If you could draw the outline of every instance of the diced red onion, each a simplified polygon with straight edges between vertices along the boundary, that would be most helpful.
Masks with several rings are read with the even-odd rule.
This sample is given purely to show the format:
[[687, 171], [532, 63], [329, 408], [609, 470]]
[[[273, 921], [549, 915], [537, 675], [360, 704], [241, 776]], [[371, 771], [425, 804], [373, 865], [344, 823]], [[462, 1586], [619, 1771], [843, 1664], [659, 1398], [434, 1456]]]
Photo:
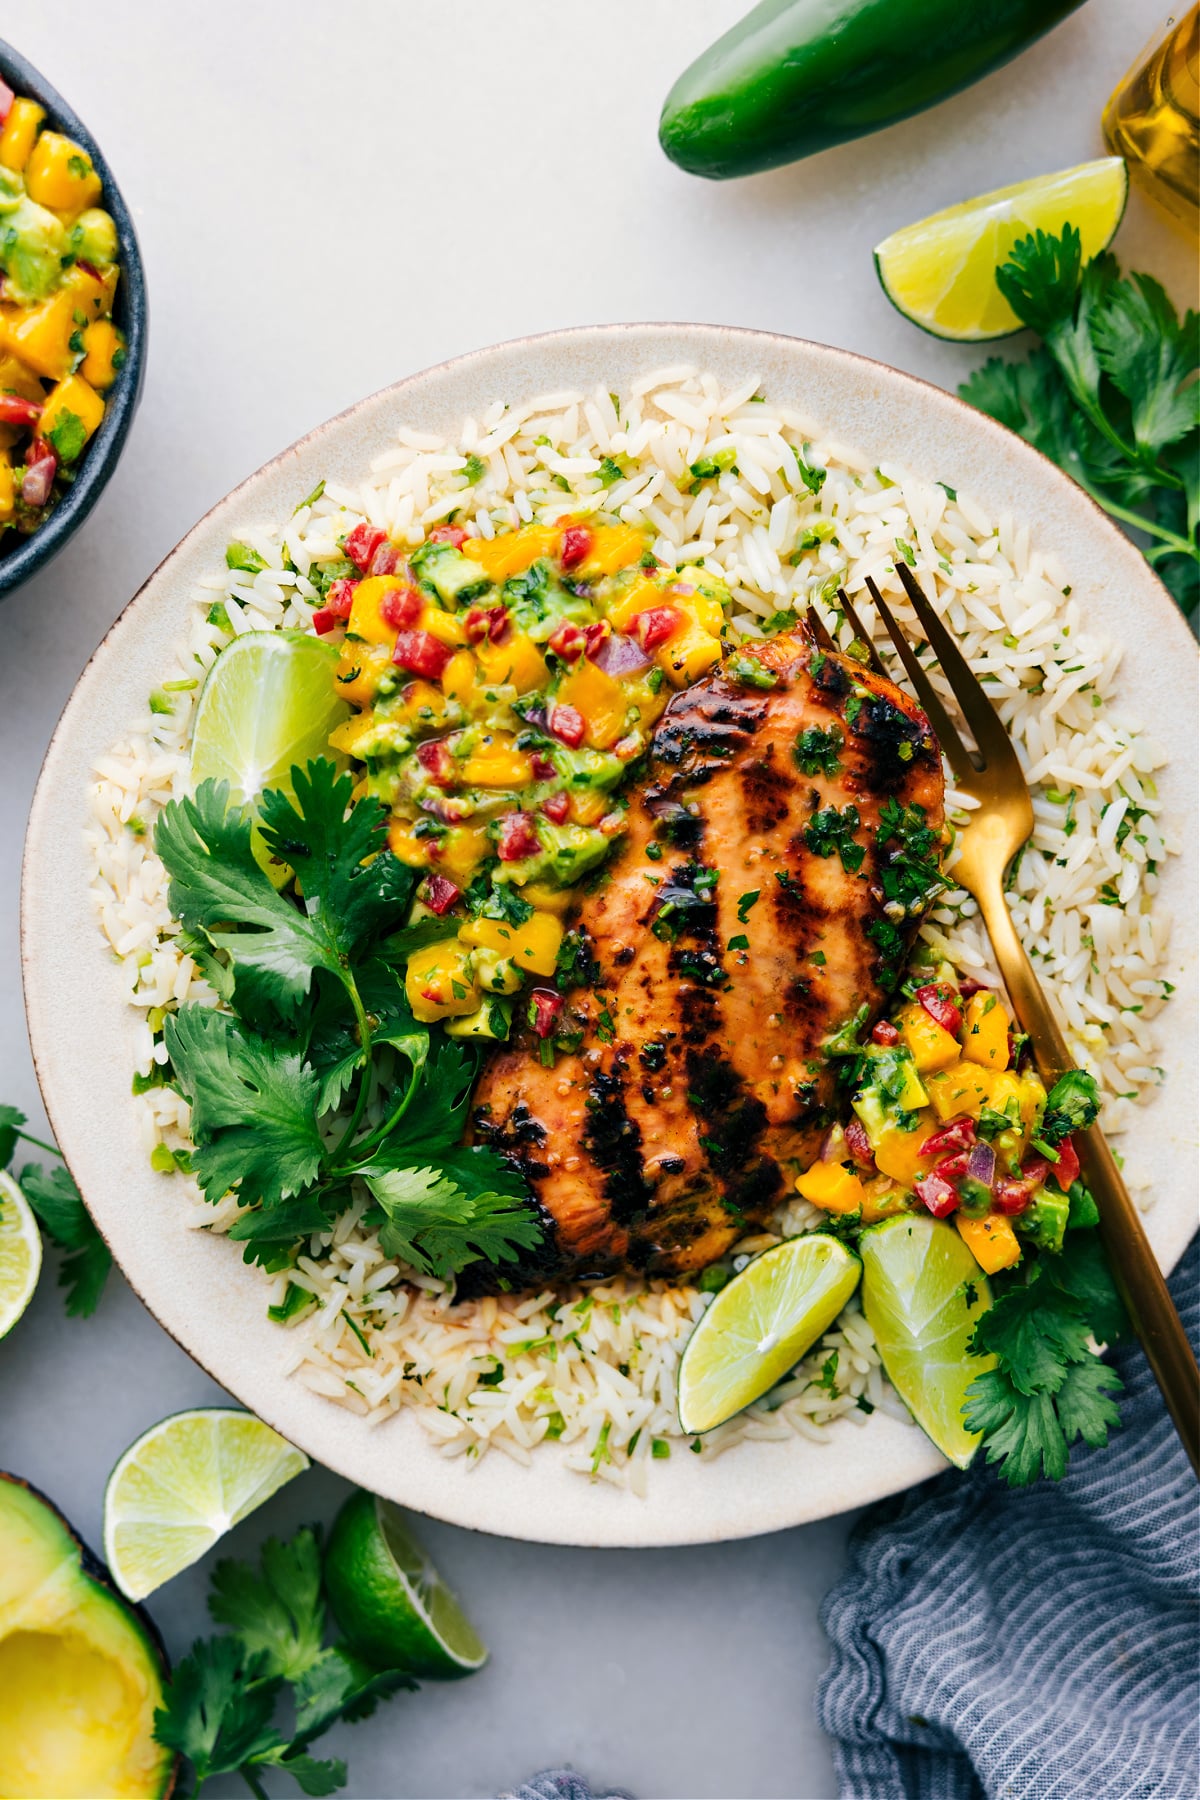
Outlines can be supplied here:
[[651, 660], [633, 637], [618, 633], [613, 633], [601, 642], [594, 651], [589, 651], [590, 659], [605, 673], [614, 678], [635, 674], [650, 666]]
[[28, 465], [22, 481], [21, 496], [23, 502], [30, 507], [39, 507], [45, 505], [49, 498], [57, 466], [57, 459], [50, 455]]
[[995, 1178], [996, 1158], [994, 1149], [990, 1143], [979, 1141], [972, 1146], [968, 1159], [967, 1170], [968, 1177], [990, 1189]]

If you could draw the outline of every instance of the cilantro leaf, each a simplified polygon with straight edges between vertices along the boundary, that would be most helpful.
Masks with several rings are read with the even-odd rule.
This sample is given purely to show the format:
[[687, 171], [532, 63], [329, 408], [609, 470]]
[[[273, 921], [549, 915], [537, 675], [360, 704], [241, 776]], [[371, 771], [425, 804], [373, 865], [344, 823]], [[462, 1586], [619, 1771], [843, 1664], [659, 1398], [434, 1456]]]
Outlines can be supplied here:
[[70, 464], [76, 461], [87, 443], [87, 431], [81, 418], [71, 410], [65, 408], [58, 413], [53, 426], [47, 435], [57, 454], [61, 464]]
[[265, 1673], [294, 1681], [311, 1669], [321, 1655], [326, 1612], [321, 1593], [320, 1551], [315, 1531], [304, 1526], [287, 1542], [269, 1538], [261, 1550], [261, 1573], [256, 1573], [249, 1565], [229, 1559], [220, 1560], [212, 1574], [209, 1609], [216, 1622], [232, 1627], [249, 1653], [262, 1657]]
[[59, 1274], [59, 1283], [66, 1291], [65, 1309], [71, 1317], [89, 1317], [95, 1311], [112, 1265], [112, 1256], [85, 1207], [75, 1183], [64, 1167], [54, 1166], [44, 1173], [41, 1166], [33, 1163], [22, 1168], [18, 1183], [43, 1229], [59, 1249], [67, 1253]]
[[166, 1018], [164, 1033], [176, 1087], [192, 1107], [192, 1134], [196, 1141], [195, 1172], [206, 1197], [213, 1201], [234, 1190], [244, 1206], [261, 1200], [270, 1206], [302, 1191], [320, 1172], [324, 1149], [317, 1122], [318, 1079], [294, 1045], [277, 1044], [248, 1031], [229, 1015], [192, 1003]]
[[1054, 1405], [1067, 1445], [1072, 1444], [1078, 1436], [1095, 1448], [1106, 1444], [1108, 1430], [1120, 1426], [1120, 1414], [1111, 1394], [1122, 1390], [1124, 1384], [1114, 1370], [1097, 1358], [1090, 1357], [1069, 1365], [1062, 1384], [1054, 1396]]
[[26, 1116], [16, 1108], [8, 1105], [0, 1105], [0, 1167], [7, 1167], [15, 1149], [16, 1143], [21, 1133], [20, 1129], [26, 1122]]
[[296, 1738], [306, 1743], [327, 1729], [336, 1719], [344, 1717], [353, 1722], [371, 1715], [380, 1700], [402, 1689], [414, 1690], [418, 1683], [400, 1670], [381, 1670], [363, 1660], [345, 1645], [337, 1644], [323, 1651], [309, 1664], [295, 1684]]
[[1011, 1289], [977, 1321], [971, 1350], [977, 1355], [993, 1351], [1002, 1357], [1006, 1373], [1016, 1389], [1026, 1396], [1045, 1390], [1053, 1392], [1063, 1383], [1067, 1365], [1088, 1355], [1088, 1326], [1080, 1311], [1062, 1304], [1062, 1297], [1040, 1275], [1042, 1264], [1037, 1264], [1037, 1276], [1027, 1285]]
[[367, 1168], [360, 1171], [385, 1217], [380, 1229], [380, 1243], [388, 1255], [399, 1257], [419, 1272], [447, 1279], [481, 1258], [497, 1263], [516, 1261], [520, 1248], [533, 1247], [541, 1238], [541, 1226], [525, 1202], [510, 1195], [484, 1190], [471, 1194], [441, 1169], [429, 1167]]
[[189, 1654], [178, 1662], [164, 1690], [165, 1706], [154, 1713], [155, 1738], [165, 1746], [187, 1757], [194, 1766], [198, 1787], [212, 1775], [233, 1772], [283, 1751], [287, 1743], [271, 1723], [281, 1681], [267, 1676], [266, 1658], [250, 1651], [234, 1636], [195, 1641]]
[[1047, 1097], [1045, 1108], [1037, 1136], [1053, 1147], [1073, 1132], [1088, 1128], [1098, 1116], [1100, 1105], [1098, 1085], [1095, 1078], [1083, 1070], [1075, 1069], [1067, 1072], [1054, 1084]]
[[1028, 1395], [1021, 1392], [1002, 1369], [994, 1369], [977, 1376], [967, 1389], [967, 1403], [963, 1409], [968, 1429], [982, 1433], [988, 1462], [997, 1463], [1004, 1478], [1011, 1486], [1027, 1485], [1043, 1474], [1049, 1479], [1060, 1479], [1067, 1468], [1066, 1440], [1055, 1412], [1053, 1397], [1043, 1392]]

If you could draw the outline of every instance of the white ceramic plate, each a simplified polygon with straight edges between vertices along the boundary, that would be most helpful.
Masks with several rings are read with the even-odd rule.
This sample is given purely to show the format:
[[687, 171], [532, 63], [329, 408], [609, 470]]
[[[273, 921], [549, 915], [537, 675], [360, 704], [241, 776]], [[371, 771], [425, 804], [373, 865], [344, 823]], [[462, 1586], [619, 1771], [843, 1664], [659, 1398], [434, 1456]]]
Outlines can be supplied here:
[[[760, 1534], [858, 1506], [922, 1480], [944, 1465], [920, 1431], [877, 1412], [865, 1425], [838, 1424], [827, 1442], [744, 1442], [710, 1465], [684, 1454], [657, 1465], [644, 1501], [567, 1470], [549, 1446], [528, 1470], [497, 1454], [476, 1467], [440, 1458], [411, 1413], [374, 1429], [279, 1372], [287, 1338], [265, 1318], [261, 1280], [222, 1239], [187, 1229], [137, 1139], [129, 1096], [134, 1020], [90, 908], [82, 839], [90, 768], [138, 715], [182, 636], [195, 580], [222, 562], [226, 542], [247, 525], [281, 518], [323, 476], [353, 484], [401, 425], [447, 432], [494, 400], [598, 383], [620, 389], [650, 370], [685, 360], [711, 369], [730, 387], [755, 374], [769, 393], [801, 406], [831, 438], [961, 487], [995, 515], [1007, 507], [1030, 526], [1035, 544], [1060, 556], [1089, 615], [1125, 647], [1121, 697], [1178, 754], [1161, 785], [1171, 813], [1187, 828], [1195, 814], [1195, 644], [1140, 555], [1078, 488], [1026, 445], [948, 394], [880, 364], [812, 343], [738, 329], [668, 324], [580, 329], [488, 348], [408, 378], [321, 427], [237, 488], [184, 538], [122, 614], [81, 677], [49, 748], [32, 810], [23, 871], [23, 956], [30, 1035], [46, 1107], [68, 1164], [126, 1276], [161, 1324], [230, 1393], [320, 1462], [372, 1490], [447, 1521], [516, 1537], [583, 1545], [659, 1545]], [[1163, 1021], [1168, 1088], [1139, 1117], [1132, 1147], [1160, 1189], [1147, 1229], [1163, 1267], [1175, 1264], [1194, 1228], [1193, 1186], [1196, 963], [1192, 938], [1196, 836], [1184, 829], [1185, 853], [1169, 864], [1157, 904], [1174, 914], [1177, 958], [1188, 970]]]

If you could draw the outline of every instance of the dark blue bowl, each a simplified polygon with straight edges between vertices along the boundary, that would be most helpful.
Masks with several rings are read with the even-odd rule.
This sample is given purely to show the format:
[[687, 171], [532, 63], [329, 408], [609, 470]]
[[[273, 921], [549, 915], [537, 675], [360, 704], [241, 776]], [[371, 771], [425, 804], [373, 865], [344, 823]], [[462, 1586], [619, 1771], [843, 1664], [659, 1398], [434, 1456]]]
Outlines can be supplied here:
[[6, 42], [0, 40], [0, 74], [17, 95], [30, 97], [45, 108], [48, 125], [75, 139], [86, 149], [104, 185], [100, 203], [112, 214], [118, 233], [121, 274], [113, 317], [126, 336], [127, 360], [106, 400], [106, 411], [101, 426], [81, 457], [77, 478], [45, 522], [32, 536], [21, 540], [6, 532], [0, 540], [0, 600], [50, 561], [87, 517], [120, 459], [141, 395], [146, 361], [148, 314], [145, 276], [132, 218], [109, 165], [88, 129], [44, 77]]

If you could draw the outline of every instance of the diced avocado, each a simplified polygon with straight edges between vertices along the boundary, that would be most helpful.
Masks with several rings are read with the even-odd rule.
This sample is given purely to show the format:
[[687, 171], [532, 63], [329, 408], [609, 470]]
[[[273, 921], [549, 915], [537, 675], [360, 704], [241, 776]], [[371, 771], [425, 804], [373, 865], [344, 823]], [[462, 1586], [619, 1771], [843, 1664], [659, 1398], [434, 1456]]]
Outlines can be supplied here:
[[578, 881], [590, 870], [602, 862], [612, 848], [612, 840], [594, 828], [572, 825], [556, 826], [543, 821], [539, 823], [539, 833], [543, 846], [543, 858], [528, 860], [541, 863], [535, 874], [551, 873], [562, 886], [569, 886]]
[[22, 305], [43, 299], [60, 284], [63, 257], [67, 254], [66, 234], [62, 224], [54, 214], [22, 195], [15, 205], [0, 210], [0, 267], [5, 273], [5, 298]]
[[592, 749], [571, 749], [556, 744], [548, 753], [560, 777], [574, 790], [590, 789], [608, 791], [619, 784], [627, 772], [627, 764], [611, 753]]
[[1083, 1229], [1095, 1227], [1099, 1221], [1099, 1212], [1095, 1199], [1082, 1180], [1077, 1180], [1071, 1184], [1069, 1195], [1069, 1213], [1068, 1224], [1070, 1229]]
[[921, 1081], [911, 1054], [903, 1047], [870, 1046], [867, 1053], [868, 1059], [864, 1069], [864, 1087], [876, 1089], [892, 1111], [915, 1112], [928, 1104], [928, 1095]]
[[514, 995], [522, 986], [523, 976], [511, 955], [503, 955], [497, 951], [481, 947], [472, 952], [472, 965], [477, 985], [491, 995]]
[[512, 1009], [511, 1002], [492, 995], [475, 1012], [446, 1020], [444, 1028], [449, 1036], [462, 1039], [478, 1039], [503, 1040], [509, 1036]]
[[891, 1116], [878, 1089], [868, 1087], [859, 1091], [854, 1097], [853, 1108], [866, 1130], [873, 1148], [891, 1123]]
[[1042, 1249], [1052, 1252], [1061, 1251], [1069, 1217], [1070, 1202], [1067, 1196], [1040, 1189], [1027, 1211], [1016, 1219], [1016, 1229]]
[[44, 1800], [65, 1796], [105, 1795], [117, 1800], [168, 1796], [174, 1783], [176, 1760], [153, 1736], [155, 1708], [162, 1706], [167, 1666], [164, 1651], [146, 1614], [117, 1594], [108, 1575], [46, 1498], [13, 1476], [0, 1474], [0, 1794]]
[[491, 584], [478, 563], [467, 557], [451, 544], [426, 542], [415, 551], [410, 559], [412, 567], [420, 580], [432, 586], [444, 604], [450, 606], [473, 599], [489, 588]]
[[88, 208], [77, 217], [68, 232], [68, 247], [78, 260], [83, 260], [95, 265], [111, 264], [117, 260], [118, 241], [115, 223], [109, 213], [100, 208]]
[[587, 595], [577, 596], [563, 586], [549, 561], [537, 560], [529, 569], [508, 578], [503, 585], [501, 598], [510, 611], [517, 628], [536, 643], [545, 643], [562, 622], [586, 624], [594, 620], [594, 604]]

